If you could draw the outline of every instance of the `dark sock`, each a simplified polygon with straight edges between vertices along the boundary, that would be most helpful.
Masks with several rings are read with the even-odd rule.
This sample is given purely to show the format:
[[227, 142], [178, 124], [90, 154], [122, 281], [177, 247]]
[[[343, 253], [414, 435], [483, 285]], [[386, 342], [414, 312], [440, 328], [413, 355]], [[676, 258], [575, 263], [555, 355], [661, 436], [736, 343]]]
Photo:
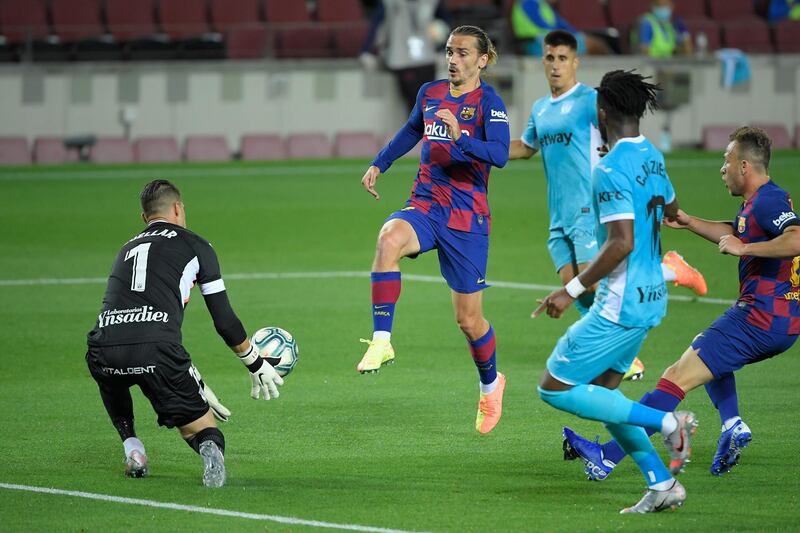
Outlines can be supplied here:
[[223, 434], [217, 427], [212, 427], [210, 428], [205, 428], [188, 439], [185, 439], [187, 443], [195, 452], [199, 454], [200, 446], [204, 441], [209, 440], [217, 444], [224, 456], [225, 448], [225, 439]]
[[739, 416], [738, 398], [736, 390], [735, 378], [733, 372], [722, 376], [710, 382], [705, 385], [706, 390], [713, 404], [719, 411], [721, 421], [723, 424], [728, 420]]

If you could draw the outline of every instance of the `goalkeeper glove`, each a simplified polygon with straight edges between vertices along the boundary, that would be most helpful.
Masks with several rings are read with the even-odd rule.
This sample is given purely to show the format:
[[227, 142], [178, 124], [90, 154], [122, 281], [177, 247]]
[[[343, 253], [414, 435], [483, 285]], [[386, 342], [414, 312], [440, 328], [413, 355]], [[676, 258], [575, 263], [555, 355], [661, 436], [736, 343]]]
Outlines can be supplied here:
[[237, 356], [247, 368], [251, 375], [252, 386], [251, 389], [251, 397], [258, 400], [260, 395], [266, 400], [279, 397], [279, 392], [277, 387], [283, 385], [283, 380], [266, 360], [260, 356], [254, 343], [250, 343], [250, 348], [246, 351], [241, 353], [237, 353]]
[[213, 391], [204, 381], [198, 369], [192, 364], [193, 373], [201, 388], [202, 395], [208, 404], [212, 412], [216, 419], [222, 422], [227, 422], [231, 414], [230, 410], [223, 406]]

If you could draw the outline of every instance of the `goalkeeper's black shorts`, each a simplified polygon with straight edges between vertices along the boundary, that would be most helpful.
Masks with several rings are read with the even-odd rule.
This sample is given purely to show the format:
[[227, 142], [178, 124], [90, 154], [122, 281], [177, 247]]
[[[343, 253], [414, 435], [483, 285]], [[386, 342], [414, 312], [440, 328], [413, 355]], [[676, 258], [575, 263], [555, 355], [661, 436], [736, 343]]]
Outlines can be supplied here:
[[162, 342], [109, 346], [89, 346], [86, 356], [86, 360], [92, 376], [98, 384], [109, 414], [114, 417], [108, 399], [113, 397], [115, 393], [137, 384], [150, 402], [158, 416], [158, 423], [169, 428], [183, 426], [203, 416], [209, 409], [187, 351], [179, 344]]

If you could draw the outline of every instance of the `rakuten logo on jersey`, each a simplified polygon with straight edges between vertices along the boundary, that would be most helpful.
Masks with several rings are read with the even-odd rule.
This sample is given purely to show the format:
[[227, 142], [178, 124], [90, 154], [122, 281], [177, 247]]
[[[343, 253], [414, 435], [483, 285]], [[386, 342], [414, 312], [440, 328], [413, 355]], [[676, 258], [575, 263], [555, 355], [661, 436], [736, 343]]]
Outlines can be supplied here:
[[[440, 122], [430, 122], [426, 123], [424, 132], [426, 137], [430, 140], [452, 140], [445, 125]], [[469, 131], [461, 129], [461, 134], [469, 136]]]
[[780, 216], [776, 219], [772, 221], [774, 225], [779, 229], [784, 223], [788, 221], [796, 218], [796, 213], [789, 211], [791, 212], [782, 212]]
[[154, 322], [160, 322], [167, 323], [169, 319], [168, 313], [160, 311], [153, 312], [153, 306], [143, 306], [138, 308], [119, 310], [107, 310], [100, 314], [98, 318], [98, 327], [101, 328], [113, 325], [133, 323]]

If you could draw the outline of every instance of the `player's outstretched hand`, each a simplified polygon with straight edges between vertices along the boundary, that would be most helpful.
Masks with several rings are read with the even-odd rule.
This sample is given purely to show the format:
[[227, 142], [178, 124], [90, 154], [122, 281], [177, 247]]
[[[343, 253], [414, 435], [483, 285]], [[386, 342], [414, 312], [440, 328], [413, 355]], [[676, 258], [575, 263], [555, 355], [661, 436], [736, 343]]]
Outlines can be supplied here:
[[457, 141], [461, 135], [461, 130], [457, 119], [449, 109], [441, 109], [435, 112], [436, 117], [442, 120], [447, 128], [449, 135], [453, 141]]
[[687, 229], [691, 222], [691, 216], [685, 213], [682, 209], [678, 209], [677, 214], [674, 218], [670, 218], [665, 216], [663, 220], [663, 224], [675, 229]]
[[362, 185], [377, 201], [381, 198], [375, 189], [375, 185], [380, 174], [380, 169], [375, 166], [370, 166], [363, 176], [361, 181]]
[[719, 251], [724, 254], [728, 254], [736, 256], [740, 256], [744, 255], [745, 244], [740, 239], [733, 235], [724, 235], [720, 238], [719, 245]]
[[531, 314], [532, 318], [538, 317], [541, 312], [546, 310], [548, 317], [559, 319], [565, 311], [573, 302], [573, 298], [567, 293], [566, 289], [562, 288], [553, 292], [545, 298], [536, 301], [541, 305]]
[[283, 385], [283, 380], [269, 363], [264, 360], [261, 368], [251, 373], [252, 386], [251, 391], [251, 397], [258, 400], [261, 395], [265, 401], [279, 396], [278, 386]]

